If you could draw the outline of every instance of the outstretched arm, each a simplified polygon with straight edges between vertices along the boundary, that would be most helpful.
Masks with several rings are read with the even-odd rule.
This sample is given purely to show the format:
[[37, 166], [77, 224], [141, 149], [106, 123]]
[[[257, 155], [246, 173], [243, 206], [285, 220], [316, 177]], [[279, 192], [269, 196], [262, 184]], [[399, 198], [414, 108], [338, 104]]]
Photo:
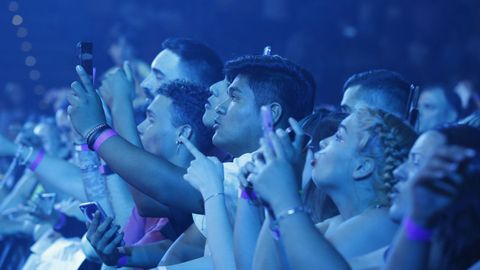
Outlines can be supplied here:
[[[153, 155], [141, 149], [119, 136], [114, 136], [103, 143], [97, 152], [113, 171], [117, 173], [126, 181], [131, 185], [156, 200], [168, 206], [174, 206], [181, 210], [196, 213], [203, 213], [203, 206], [200, 193], [190, 185], [182, 180], [185, 169], [176, 166], [164, 159]], [[95, 127], [106, 122], [100, 99], [94, 89], [88, 76], [82, 68], [78, 66], [77, 71], [83, 84], [76, 82], [72, 83], [72, 88], [73, 92], [68, 98], [70, 103], [69, 112], [71, 119], [73, 125], [78, 132], [84, 136]]]

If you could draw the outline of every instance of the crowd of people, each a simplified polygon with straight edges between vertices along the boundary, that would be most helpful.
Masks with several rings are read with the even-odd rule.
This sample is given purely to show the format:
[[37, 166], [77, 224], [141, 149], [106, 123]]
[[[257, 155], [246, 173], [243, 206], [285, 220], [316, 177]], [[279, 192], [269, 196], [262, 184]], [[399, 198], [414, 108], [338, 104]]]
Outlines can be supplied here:
[[315, 105], [315, 94], [322, 90], [308, 70], [268, 49], [261, 54], [244, 55], [224, 62], [213, 49], [201, 42], [185, 38], [167, 38], [147, 71], [140, 60], [129, 59], [94, 79], [80, 64], [74, 71], [79, 76], [69, 89], [55, 95], [55, 114], [30, 120], [15, 134], [0, 134], [0, 157], [11, 162], [1, 181], [0, 208], [0, 269], [9, 269], [212, 269], [480, 269], [480, 108], [475, 107], [475, 91], [468, 94], [440, 85], [414, 86], [396, 71], [374, 69], [354, 74], [345, 81], [341, 104]]

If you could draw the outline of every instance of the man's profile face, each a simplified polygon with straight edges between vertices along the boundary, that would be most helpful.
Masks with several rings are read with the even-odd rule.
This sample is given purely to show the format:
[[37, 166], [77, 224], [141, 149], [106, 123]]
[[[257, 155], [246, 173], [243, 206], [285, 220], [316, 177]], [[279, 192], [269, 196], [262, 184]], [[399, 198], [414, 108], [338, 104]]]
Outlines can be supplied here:
[[239, 74], [230, 85], [227, 91], [230, 102], [223, 104], [224, 108], [217, 110], [218, 115], [214, 125], [215, 132], [212, 141], [218, 147], [236, 156], [256, 150], [259, 145], [259, 140], [262, 134], [260, 111], [255, 99], [254, 93], [248, 82], [248, 77]]
[[424, 132], [432, 129], [444, 123], [455, 121], [456, 115], [455, 111], [451, 107], [448, 102], [442, 90], [437, 88], [433, 88], [422, 92], [419, 98], [418, 106], [419, 110], [419, 132]]
[[143, 145], [146, 151], [159, 156], [169, 159], [176, 153], [176, 129], [172, 123], [171, 107], [172, 101], [171, 99], [160, 94], [158, 94], [148, 107], [144, 121], [139, 124], [137, 128]]
[[167, 49], [163, 49], [154, 59], [151, 64], [151, 71], [141, 84], [149, 96], [155, 96], [156, 91], [158, 90], [163, 83], [177, 79], [188, 79], [188, 74], [186, 69], [182, 60], [178, 55]]

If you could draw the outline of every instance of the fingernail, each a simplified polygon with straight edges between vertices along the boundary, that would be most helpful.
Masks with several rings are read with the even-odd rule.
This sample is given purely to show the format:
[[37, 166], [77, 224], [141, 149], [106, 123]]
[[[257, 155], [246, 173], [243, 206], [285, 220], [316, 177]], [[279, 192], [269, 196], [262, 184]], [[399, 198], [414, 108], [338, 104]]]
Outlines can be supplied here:
[[81, 71], [81, 69], [80, 65], [77, 65], [76, 68], [77, 71]]

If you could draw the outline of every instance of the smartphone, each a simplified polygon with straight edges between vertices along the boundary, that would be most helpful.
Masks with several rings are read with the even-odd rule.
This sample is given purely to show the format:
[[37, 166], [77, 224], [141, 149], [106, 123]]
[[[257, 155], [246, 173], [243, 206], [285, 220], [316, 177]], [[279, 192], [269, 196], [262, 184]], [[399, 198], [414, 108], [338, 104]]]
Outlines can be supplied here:
[[54, 206], [56, 199], [56, 193], [42, 193], [38, 195], [37, 204], [38, 207], [43, 214], [47, 215], [51, 215], [53, 211]]
[[107, 215], [98, 202], [87, 202], [79, 204], [79, 207], [82, 212], [86, 218], [89, 222], [92, 222], [95, 213], [98, 211], [100, 212], [100, 223], [103, 223], [106, 219]]
[[93, 72], [94, 74], [93, 67], [93, 43], [91, 42], [82, 41], [77, 43], [77, 55], [79, 63], [84, 69], [87, 73], [89, 75], [93, 78]]
[[266, 106], [262, 106], [261, 108], [262, 126], [263, 130], [264, 138], [270, 145], [271, 143], [269, 133], [273, 132], [273, 123], [271, 110]]

